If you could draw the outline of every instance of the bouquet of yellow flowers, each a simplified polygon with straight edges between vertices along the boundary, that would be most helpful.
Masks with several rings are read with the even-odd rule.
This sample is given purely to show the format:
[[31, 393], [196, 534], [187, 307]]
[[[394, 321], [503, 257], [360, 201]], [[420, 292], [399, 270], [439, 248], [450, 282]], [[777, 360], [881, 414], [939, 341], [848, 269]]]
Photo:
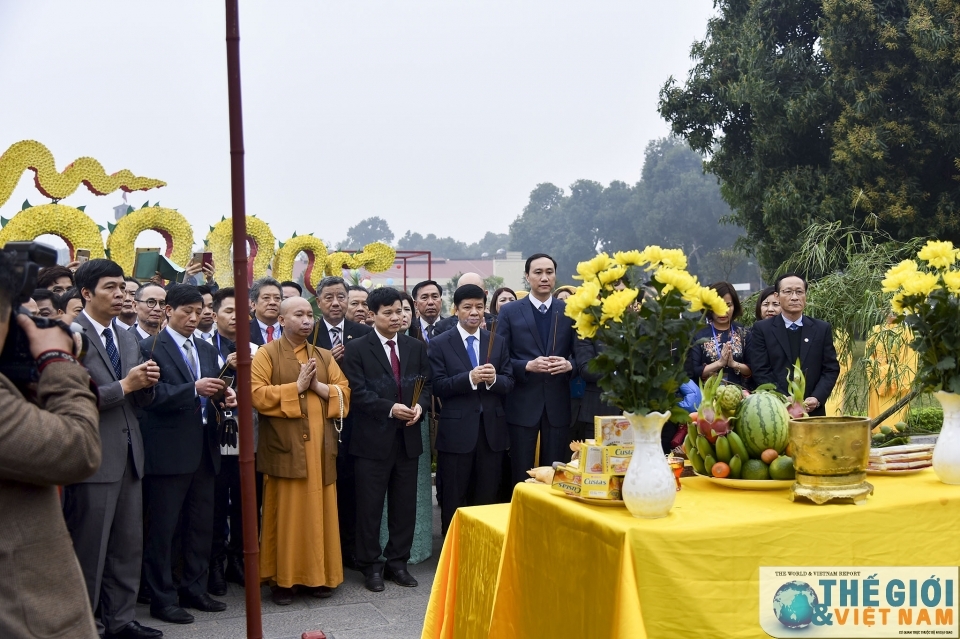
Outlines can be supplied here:
[[687, 259], [681, 250], [649, 246], [642, 251], [617, 252], [613, 256], [603, 253], [578, 265], [576, 278], [583, 281], [577, 292], [566, 300], [566, 315], [573, 319], [579, 337], [597, 341], [599, 354], [588, 366], [603, 376], [598, 383], [603, 391], [603, 400], [627, 412], [643, 415], [653, 411], [671, 411], [671, 421], [686, 422], [689, 414], [679, 407], [678, 389], [688, 378], [684, 371], [684, 362], [695, 333], [703, 324], [703, 310], [711, 310], [720, 316], [728, 312], [725, 302], [714, 290], [701, 286], [695, 277], [686, 271]]
[[960, 258], [960, 253], [951, 242], [930, 240], [917, 254], [918, 260], [905, 260], [888, 270], [882, 283], [883, 291], [894, 294], [891, 303], [892, 312], [911, 329], [913, 336], [910, 346], [918, 353], [919, 362], [917, 378], [923, 390], [960, 393], [960, 270], [954, 268]]

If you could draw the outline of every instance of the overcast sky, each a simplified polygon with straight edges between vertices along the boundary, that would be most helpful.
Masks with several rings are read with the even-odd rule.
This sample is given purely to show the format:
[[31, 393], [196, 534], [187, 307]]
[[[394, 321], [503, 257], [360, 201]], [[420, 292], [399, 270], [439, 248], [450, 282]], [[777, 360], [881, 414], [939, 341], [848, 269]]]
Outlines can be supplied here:
[[[704, 35], [713, 0], [598, 0], [424, 1], [261, 1], [240, 3], [247, 211], [269, 222], [279, 240], [311, 231], [328, 240], [341, 240], [352, 223], [375, 214], [386, 218], [397, 237], [410, 230], [476, 241], [487, 231], [506, 232], [539, 182], [566, 187], [576, 179], [637, 181], [646, 143], [669, 132], [656, 110], [659, 89], [669, 76], [687, 77], [690, 43]], [[228, 117], [223, 2], [217, 1], [0, 0], [0, 152], [20, 139], [36, 139], [52, 150], [59, 170], [78, 156], [96, 157], [110, 173], [123, 168], [168, 182], [164, 189], [128, 196], [136, 208], [148, 199], [179, 210], [193, 222], [198, 243], [211, 223], [230, 213]], [[113, 218], [111, 208], [121, 202], [119, 193], [97, 198], [82, 188], [63, 203], [82, 206], [100, 225]], [[27, 177], [0, 211], [9, 219], [27, 198], [34, 204], [46, 202]]]

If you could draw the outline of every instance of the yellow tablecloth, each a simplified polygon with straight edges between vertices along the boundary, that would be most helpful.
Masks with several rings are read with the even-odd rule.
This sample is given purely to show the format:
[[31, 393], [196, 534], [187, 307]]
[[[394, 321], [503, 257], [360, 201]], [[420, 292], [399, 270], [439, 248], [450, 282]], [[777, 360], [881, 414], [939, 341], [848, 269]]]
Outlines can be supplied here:
[[422, 634], [423, 639], [458, 638], [486, 638], [493, 604], [497, 577], [510, 511], [510, 503], [458, 509], [450, 524], [438, 564]]
[[[481, 614], [493, 580], [488, 571], [496, 563], [490, 555], [495, 536], [474, 533], [483, 549], [474, 551], [462, 524], [456, 551], [449, 535], [441, 560], [441, 571], [457, 574], [456, 598], [471, 592], [469, 608], [450, 605], [450, 595], [439, 601], [436, 582], [426, 618], [431, 628], [454, 626], [451, 634], [427, 634], [423, 637], [596, 637], [601, 638], [654, 637], [766, 637], [759, 625], [758, 575], [760, 566], [807, 566], [960, 565], [960, 487], [942, 484], [930, 469], [913, 476], [867, 478], [877, 489], [865, 505], [790, 503], [785, 492], [738, 491], [716, 485], [701, 477], [685, 478], [670, 516], [657, 520], [635, 520], [625, 509], [586, 505], [566, 498], [545, 486], [520, 484], [514, 492], [489, 627]], [[478, 558], [467, 559], [466, 548]]]

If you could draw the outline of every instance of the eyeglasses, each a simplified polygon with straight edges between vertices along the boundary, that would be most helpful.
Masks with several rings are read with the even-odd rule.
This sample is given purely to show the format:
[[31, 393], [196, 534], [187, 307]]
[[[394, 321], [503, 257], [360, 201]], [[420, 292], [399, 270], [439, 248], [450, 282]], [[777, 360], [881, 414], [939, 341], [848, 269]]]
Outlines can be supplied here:
[[146, 300], [135, 300], [139, 303], [145, 304], [149, 308], [155, 308], [157, 305], [165, 302], [165, 300], [160, 300], [151, 298]]
[[805, 291], [801, 289], [793, 289], [791, 290], [780, 290], [779, 294], [787, 297], [791, 297], [795, 296], [797, 297], [801, 297], [805, 296]]

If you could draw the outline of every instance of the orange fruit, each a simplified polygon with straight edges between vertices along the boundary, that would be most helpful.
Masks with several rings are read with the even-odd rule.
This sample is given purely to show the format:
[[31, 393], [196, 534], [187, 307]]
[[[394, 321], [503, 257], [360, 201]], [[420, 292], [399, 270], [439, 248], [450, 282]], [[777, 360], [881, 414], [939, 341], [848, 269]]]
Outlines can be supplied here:
[[728, 464], [723, 462], [718, 462], [713, 465], [711, 470], [712, 476], [720, 478], [725, 478], [729, 476], [730, 472], [730, 468]]

